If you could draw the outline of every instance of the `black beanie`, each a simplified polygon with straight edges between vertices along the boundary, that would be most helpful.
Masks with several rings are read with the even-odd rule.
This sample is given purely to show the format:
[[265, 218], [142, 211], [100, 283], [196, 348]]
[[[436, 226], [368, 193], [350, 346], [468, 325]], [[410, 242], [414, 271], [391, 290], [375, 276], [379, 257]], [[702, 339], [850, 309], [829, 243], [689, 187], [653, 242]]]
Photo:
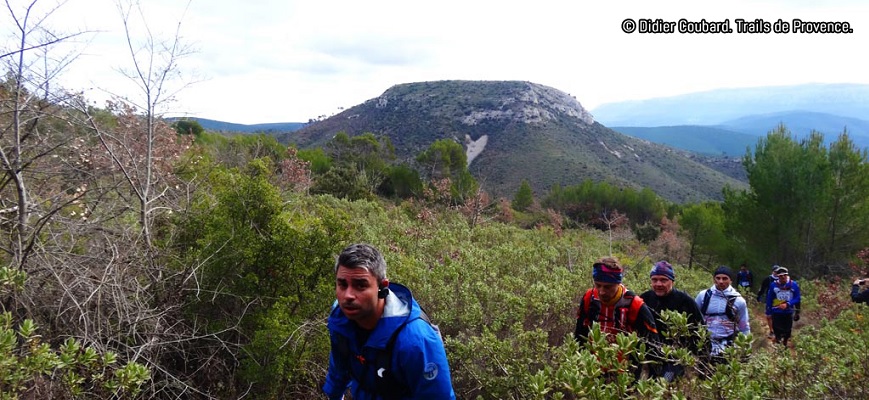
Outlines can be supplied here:
[[714, 272], [712, 277], [722, 274], [728, 275], [732, 281], [734, 278], [734, 274], [732, 270], [728, 267], [724, 265], [720, 265]]

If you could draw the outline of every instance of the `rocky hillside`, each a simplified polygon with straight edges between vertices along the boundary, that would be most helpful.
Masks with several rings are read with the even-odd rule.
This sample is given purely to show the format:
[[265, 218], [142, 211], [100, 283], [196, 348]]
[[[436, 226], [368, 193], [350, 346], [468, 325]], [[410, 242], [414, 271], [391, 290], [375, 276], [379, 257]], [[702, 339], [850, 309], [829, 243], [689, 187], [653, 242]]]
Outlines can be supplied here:
[[339, 132], [355, 135], [368, 132], [390, 136], [399, 158], [409, 161], [436, 140], [449, 138], [465, 145], [472, 157], [470, 171], [491, 194], [511, 197], [523, 179], [528, 179], [537, 195], [542, 195], [555, 184], [573, 185], [589, 179], [635, 188], [649, 187], [663, 197], [676, 202], [720, 199], [723, 186], [745, 186], [741, 182], [711, 169], [667, 147], [623, 135], [595, 122], [591, 114], [571, 95], [550, 87], [523, 81], [439, 81], [395, 85], [379, 96], [336, 115], [280, 137], [281, 141], [298, 143], [301, 147], [321, 146]]

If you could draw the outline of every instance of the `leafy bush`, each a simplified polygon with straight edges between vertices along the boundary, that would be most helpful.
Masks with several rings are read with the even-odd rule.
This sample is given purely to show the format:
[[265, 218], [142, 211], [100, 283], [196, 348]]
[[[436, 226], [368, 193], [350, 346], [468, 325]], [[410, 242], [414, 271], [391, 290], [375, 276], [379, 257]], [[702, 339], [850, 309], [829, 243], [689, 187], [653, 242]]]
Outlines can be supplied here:
[[[35, 395], [39, 397], [52, 397], [71, 396], [75, 397], [126, 398], [136, 398], [142, 385], [151, 378], [149, 369], [134, 361], [118, 367], [116, 354], [108, 350], [101, 355], [95, 348], [82, 346], [81, 342], [71, 337], [55, 348], [43, 342], [37, 326], [31, 319], [25, 319], [15, 328], [12, 313], [4, 311], [0, 315], [0, 399], [15, 399], [22, 394]], [[0, 266], [0, 296], [10, 294], [24, 287], [28, 275], [23, 271]]]
[[212, 331], [226, 343], [239, 343], [243, 349], [240, 372], [241, 388], [254, 384], [254, 392], [269, 396], [293, 397], [298, 386], [309, 387], [323, 372], [309, 366], [327, 364], [328, 338], [323, 324], [334, 292], [333, 273], [334, 255], [345, 245], [352, 231], [340, 206], [334, 208], [329, 197], [314, 198], [281, 192], [269, 182], [270, 163], [266, 160], [254, 160], [244, 170], [217, 168], [211, 172], [209, 189], [199, 197], [182, 223], [183, 228], [179, 246], [186, 248], [190, 264], [202, 265], [200, 276], [201, 286], [191, 294], [191, 318], [208, 322]]
[[[24, 320], [15, 328], [11, 312], [0, 313], [0, 399], [14, 399], [24, 394], [47, 398], [71, 396], [77, 398], [133, 398], [137, 396], [142, 385], [150, 379], [150, 371], [139, 363], [131, 362], [121, 366], [117, 366], [117, 356], [112, 352], [98, 353], [94, 348], [82, 346], [81, 342], [73, 338], [68, 338], [56, 348], [42, 342], [36, 326], [31, 319]], [[45, 385], [46, 381], [53, 382]]]
[[777, 348], [752, 361], [752, 367], [757, 375], [753, 379], [760, 381], [765, 379], [770, 389], [771, 397], [784, 398], [868, 398], [869, 388], [860, 383], [869, 380], [869, 358], [858, 347], [869, 342], [869, 312], [865, 306], [853, 305], [831, 320], [823, 319], [819, 325], [804, 327], [797, 338], [795, 348], [791, 351], [781, 348]]

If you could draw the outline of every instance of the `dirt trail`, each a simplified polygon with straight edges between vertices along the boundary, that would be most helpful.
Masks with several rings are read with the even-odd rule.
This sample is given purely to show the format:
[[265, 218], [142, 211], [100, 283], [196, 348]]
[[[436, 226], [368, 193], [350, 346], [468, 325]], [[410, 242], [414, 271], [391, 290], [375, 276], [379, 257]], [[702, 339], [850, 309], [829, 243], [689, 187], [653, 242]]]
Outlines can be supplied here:
[[[754, 337], [753, 349], [766, 348], [770, 348], [776, 345], [774, 337], [770, 337], [771, 327], [768, 325], [765, 313], [765, 303], [756, 301], [756, 293], [743, 293], [748, 302], [751, 331]], [[788, 349], [794, 349], [795, 341], [799, 340], [799, 333], [802, 327], [808, 325], [814, 316], [808, 315], [805, 312], [801, 312], [801, 319], [794, 322], [793, 326], [792, 335], [788, 342]]]

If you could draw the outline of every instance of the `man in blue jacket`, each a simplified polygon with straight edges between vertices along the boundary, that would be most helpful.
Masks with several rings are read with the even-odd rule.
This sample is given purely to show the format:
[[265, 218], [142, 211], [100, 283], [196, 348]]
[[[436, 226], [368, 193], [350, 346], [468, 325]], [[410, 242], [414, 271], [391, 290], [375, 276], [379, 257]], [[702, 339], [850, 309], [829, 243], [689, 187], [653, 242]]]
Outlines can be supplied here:
[[851, 297], [853, 302], [858, 303], [862, 302], [868, 304], [869, 304], [869, 289], [861, 291], [861, 286], [869, 285], [869, 279], [858, 279], [853, 282], [851, 293]]
[[[766, 302], [766, 299], [770, 285], [778, 279], [777, 274], [778, 268], [783, 268], [778, 265], [773, 265], [771, 275], [765, 277], [761, 284], [761, 286], [756, 298], [757, 302]], [[774, 339], [775, 335], [774, 335], [771, 316], [768, 314], [765, 315], [766, 318], [767, 326], [769, 330], [768, 339]]]
[[788, 270], [781, 266], [777, 271], [778, 279], [771, 284], [767, 293], [766, 310], [766, 314], [771, 316], [774, 335], [776, 343], [780, 343], [786, 346], [788, 341], [791, 336], [796, 307], [801, 301], [801, 297], [800, 288], [796, 281], [790, 279]]
[[746, 263], [740, 264], [740, 269], [737, 274], [737, 282], [738, 288], [747, 293], [751, 291], [753, 283], [753, 275], [751, 271], [747, 269]]
[[408, 399], [455, 399], [448, 363], [440, 333], [428, 320], [408, 288], [388, 281], [386, 277], [386, 262], [378, 250], [369, 244], [353, 244], [344, 249], [338, 257], [335, 267], [336, 279], [336, 300], [327, 324], [330, 333], [331, 347], [329, 368], [323, 390], [331, 400], [342, 399], [348, 387], [354, 400]]

